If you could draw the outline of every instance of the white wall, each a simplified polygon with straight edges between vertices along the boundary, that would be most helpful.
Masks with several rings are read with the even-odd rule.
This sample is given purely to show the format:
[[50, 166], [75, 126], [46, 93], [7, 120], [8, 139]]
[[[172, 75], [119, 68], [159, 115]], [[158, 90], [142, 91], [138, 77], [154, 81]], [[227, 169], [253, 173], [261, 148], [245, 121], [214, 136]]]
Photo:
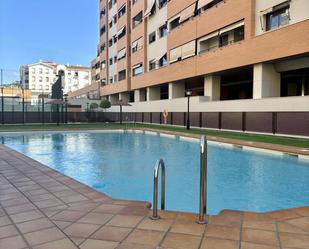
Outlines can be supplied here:
[[[260, 112], [299, 111], [308, 111], [309, 101], [309, 96], [297, 96], [295, 97], [284, 97], [274, 98], [256, 99], [238, 100], [216, 101], [208, 101], [208, 97], [190, 97], [190, 111], [195, 112]], [[131, 103], [132, 107], [124, 107], [124, 111], [131, 112], [163, 112], [165, 109], [169, 112], [186, 112], [187, 104], [187, 98], [178, 98], [171, 100], [163, 100], [151, 101], [143, 102]], [[112, 108], [108, 110], [112, 112], [114, 111], [118, 112], [118, 108]]]
[[[291, 0], [290, 3], [290, 16], [291, 20], [290, 20], [289, 24], [293, 24], [304, 20], [309, 19], [309, 1], [307, 0]], [[256, 0], [256, 14], [255, 31], [256, 35], [259, 35], [264, 33], [263, 29], [262, 31], [260, 20], [261, 12], [267, 9], [287, 1], [285, 0]]]

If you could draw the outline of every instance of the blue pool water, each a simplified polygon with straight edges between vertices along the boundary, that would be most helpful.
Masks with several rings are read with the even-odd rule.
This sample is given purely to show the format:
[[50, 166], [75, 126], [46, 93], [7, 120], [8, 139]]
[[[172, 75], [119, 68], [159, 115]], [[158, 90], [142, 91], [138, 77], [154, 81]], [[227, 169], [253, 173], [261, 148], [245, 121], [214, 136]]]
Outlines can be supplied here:
[[[157, 159], [163, 158], [166, 164], [166, 209], [171, 210], [198, 212], [199, 182], [199, 144], [182, 140], [150, 135], [127, 133], [82, 132], [77, 133], [11, 135], [3, 136], [6, 145], [81, 182], [107, 194], [114, 198], [133, 200], [152, 201], [153, 181], [153, 170]], [[227, 209], [254, 211], [268, 211], [309, 205], [309, 163], [305, 161], [300, 161], [295, 158], [274, 156], [210, 145], [208, 157], [208, 214], [217, 214], [220, 210]]]

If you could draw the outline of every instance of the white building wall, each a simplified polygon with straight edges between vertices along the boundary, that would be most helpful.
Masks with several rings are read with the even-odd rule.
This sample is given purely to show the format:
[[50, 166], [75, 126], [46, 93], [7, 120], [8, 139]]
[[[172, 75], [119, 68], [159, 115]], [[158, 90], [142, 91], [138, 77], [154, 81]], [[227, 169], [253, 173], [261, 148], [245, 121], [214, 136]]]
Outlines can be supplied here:
[[[154, 59], [155, 59], [159, 60], [158, 56], [163, 56], [166, 52], [167, 54], [167, 36], [160, 38], [159, 35], [159, 28], [167, 22], [167, 5], [162, 8], [160, 10], [158, 6], [156, 6], [156, 12], [152, 15], [147, 18], [147, 69], [150, 61]], [[149, 35], [153, 32], [157, 33], [156, 34], [156, 41], [150, 44], [149, 43]], [[158, 60], [157, 62], [157, 68], [158, 66]], [[149, 4], [150, 0], [148, 0]], [[145, 65], [144, 68], [146, 68]]]
[[[309, 19], [309, 1], [307, 0], [291, 0], [290, 3], [290, 19], [289, 24], [293, 24], [305, 20]], [[274, 6], [278, 5], [282, 3], [287, 2], [286, 0], [257, 0], [256, 3], [256, 11], [255, 16], [256, 14], [255, 31], [256, 35], [259, 35], [264, 33], [261, 23], [261, 17], [263, 20], [262, 13], [263, 11], [268, 9]]]

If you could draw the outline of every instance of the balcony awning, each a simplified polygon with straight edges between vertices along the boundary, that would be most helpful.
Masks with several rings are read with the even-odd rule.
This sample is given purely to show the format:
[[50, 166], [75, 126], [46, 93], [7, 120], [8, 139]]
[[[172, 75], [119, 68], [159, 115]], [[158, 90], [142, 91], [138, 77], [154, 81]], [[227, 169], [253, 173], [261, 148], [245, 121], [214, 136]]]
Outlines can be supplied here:
[[193, 41], [192, 41], [188, 43], [183, 45], [182, 48], [182, 59], [185, 59], [195, 55], [196, 49], [196, 43], [194, 39]]
[[182, 47], [180, 47], [170, 50], [170, 61], [169, 59], [170, 63], [172, 63], [178, 61], [178, 59], [182, 57]]
[[142, 66], [141, 62], [140, 64], [135, 65], [132, 67], [132, 71], [133, 70]]
[[198, 7], [197, 8], [198, 10], [202, 8], [213, 1], [214, 0], [199, 0], [198, 3]]
[[199, 41], [205, 41], [210, 39], [219, 35], [219, 33], [220, 32], [216, 31], [214, 32], [213, 32], [201, 38]]
[[274, 11], [288, 6], [290, 2], [290, 0], [286, 1], [287, 0], [284, 0], [282, 1], [278, 4], [275, 6], [273, 6], [269, 8], [265, 9], [261, 11], [260, 10], [261, 15], [265, 15]]
[[234, 29], [238, 28], [239, 27], [244, 26], [244, 21], [239, 21], [241, 22], [238, 22], [234, 24], [228, 26], [222, 29], [220, 29], [219, 34], [222, 34]]
[[149, 16], [150, 16], [152, 8], [153, 8], [156, 2], [156, 0], [148, 0], [147, 4], [147, 8], [144, 14], [144, 18], [148, 17]]
[[121, 35], [124, 31], [126, 27], [127, 26], [123, 26], [117, 33], [117, 37]]
[[187, 8], [182, 11], [180, 15], [179, 23], [181, 23], [188, 19], [194, 15], [195, 7], [196, 7], [196, 3], [193, 4]]
[[117, 56], [117, 60], [119, 60], [125, 57], [126, 55], [126, 48], [123, 49], [119, 51]]
[[138, 48], [142, 46], [143, 44], [143, 37], [140, 38], [132, 43], [132, 48]]

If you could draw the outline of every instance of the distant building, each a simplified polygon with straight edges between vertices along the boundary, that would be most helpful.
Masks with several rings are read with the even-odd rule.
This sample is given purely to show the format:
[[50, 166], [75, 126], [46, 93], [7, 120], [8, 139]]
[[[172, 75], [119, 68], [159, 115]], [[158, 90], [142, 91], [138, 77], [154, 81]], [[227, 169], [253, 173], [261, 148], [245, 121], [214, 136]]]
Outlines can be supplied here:
[[52, 85], [56, 82], [58, 75], [59, 70], [63, 70], [65, 72], [65, 76], [63, 88], [64, 93], [68, 93], [82, 88], [91, 84], [91, 69], [88, 67], [63, 65], [48, 61], [40, 61], [37, 63], [25, 65], [22, 65], [20, 69], [21, 85], [26, 89], [30, 89], [32, 92], [32, 103], [36, 103], [40, 101], [40, 97], [43, 94], [49, 96], [51, 95]]

